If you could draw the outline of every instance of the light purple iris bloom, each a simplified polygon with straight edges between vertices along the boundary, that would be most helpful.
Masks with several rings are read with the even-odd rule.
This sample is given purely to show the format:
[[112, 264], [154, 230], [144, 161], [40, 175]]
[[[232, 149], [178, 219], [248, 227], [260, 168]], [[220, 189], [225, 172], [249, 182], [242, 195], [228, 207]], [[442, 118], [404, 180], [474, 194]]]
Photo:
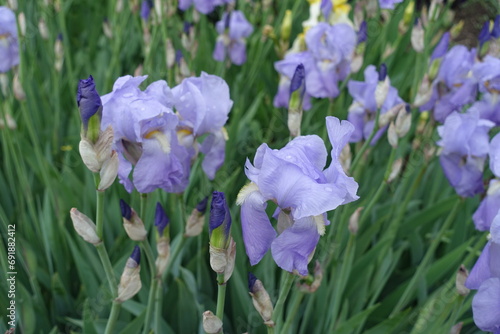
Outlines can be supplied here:
[[[244, 243], [251, 265], [257, 264], [270, 248], [273, 257], [278, 266], [289, 272], [297, 271], [300, 275], [306, 275], [310, 258], [327, 224], [326, 212], [357, 199], [357, 183], [342, 170], [338, 158], [343, 147], [347, 142], [353, 130], [353, 125], [346, 121], [341, 122], [336, 118], [327, 116], [327, 128], [332, 146], [332, 163], [324, 170], [327, 158], [327, 152], [324, 144], [320, 137], [313, 135], [296, 137], [283, 148], [278, 150], [271, 149], [264, 143], [258, 148], [253, 164], [247, 159], [245, 172], [251, 182], [240, 191], [237, 202], [241, 207], [241, 219]], [[269, 200], [275, 202], [278, 207], [273, 217], [277, 219], [277, 232], [273, 227], [265, 210]]]
[[[376, 93], [377, 85], [383, 84], [383, 81], [380, 81], [379, 74], [374, 65], [369, 65], [364, 72], [365, 82], [350, 80], [348, 83], [348, 91], [354, 100], [349, 109], [348, 120], [354, 125], [355, 129], [350, 139], [351, 142], [358, 142], [369, 137], [374, 128], [377, 109]], [[381, 107], [380, 114], [384, 114], [393, 107], [404, 102], [399, 96], [396, 88], [390, 86], [386, 97]], [[386, 130], [386, 126], [378, 131], [373, 139], [371, 144], [375, 144], [376, 142]]]
[[291, 81], [295, 73], [296, 68], [300, 64], [304, 65], [304, 70], [306, 74], [305, 81], [306, 90], [304, 94], [303, 105], [303, 110], [309, 110], [311, 107], [311, 95], [307, 93], [308, 81], [307, 73], [314, 70], [314, 61], [311, 52], [307, 51], [304, 52], [288, 54], [285, 59], [277, 62], [274, 65], [277, 72], [280, 73], [280, 81], [277, 94], [274, 98], [273, 105], [276, 107], [281, 107], [288, 108], [290, 96], [290, 89]]
[[434, 119], [442, 123], [450, 113], [458, 110], [466, 104], [471, 103], [475, 100], [477, 92], [477, 85], [474, 80], [469, 74], [474, 64], [476, 53], [475, 49], [469, 50], [464, 46], [460, 45], [456, 45], [444, 56], [437, 77], [432, 85], [433, 92], [429, 101], [420, 107], [420, 111], [433, 110]]
[[206, 14], [208, 14], [212, 12], [215, 8], [217, 6], [225, 4], [233, 3], [235, 1], [233, 0], [179, 0], [178, 8], [185, 12], [190, 6], [194, 5], [195, 9], [201, 13]]
[[479, 84], [479, 89], [482, 93], [486, 92], [500, 94], [500, 59], [490, 56], [485, 56], [484, 61], [474, 64], [472, 70], [474, 78]]
[[500, 181], [498, 178], [500, 178], [500, 136], [498, 133], [491, 141], [489, 147], [490, 169], [497, 178], [497, 179], [490, 180], [487, 193], [474, 214], [473, 220], [477, 230], [484, 231], [489, 230], [493, 220], [498, 214], [500, 207]]
[[444, 33], [439, 42], [434, 49], [430, 59], [431, 61], [436, 59], [441, 58], [446, 54], [448, 49], [450, 38], [450, 34], [451, 33], [448, 32]]
[[0, 6], [0, 72], [6, 72], [13, 67], [19, 64], [19, 51], [17, 30], [16, 17], [13, 11], [6, 7]]
[[404, 0], [379, 0], [379, 4], [381, 9], [394, 9], [394, 5], [398, 3], [400, 3]]
[[321, 3], [320, 8], [322, 13], [325, 20], [328, 21], [329, 17], [333, 10], [333, 5], [331, 0], [321, 0]]
[[236, 10], [229, 13], [224, 13], [220, 21], [216, 23], [216, 29], [219, 34], [213, 54], [213, 58], [218, 61], [224, 61], [228, 53], [231, 62], [237, 65], [242, 65], [246, 60], [246, 39], [253, 31], [253, 27], [247, 20], [242, 12]]
[[332, 25], [322, 22], [307, 31], [305, 39], [308, 49], [312, 54], [314, 61], [315, 68], [308, 71], [306, 67], [306, 84], [308, 93], [312, 96], [320, 98], [335, 98], [339, 93], [337, 82], [345, 79], [350, 72], [350, 65], [357, 42], [357, 37], [356, 33], [352, 27], [343, 23]]
[[472, 304], [474, 322], [481, 330], [496, 333], [500, 333], [500, 215], [497, 215], [493, 221], [490, 230], [491, 239], [486, 245], [467, 279], [465, 284], [467, 288], [479, 290], [474, 297]]
[[176, 110], [179, 112], [181, 119], [179, 126], [179, 138], [182, 138], [182, 144], [188, 148], [194, 145], [197, 150], [196, 138], [204, 135], [208, 135], [201, 144], [199, 149], [205, 156], [202, 165], [203, 170], [210, 179], [214, 179], [217, 170], [222, 166], [225, 156], [225, 145], [227, 138], [227, 134], [224, 127], [228, 119], [228, 115], [234, 102], [230, 99], [229, 88], [226, 82], [218, 76], [212, 75], [202, 72], [201, 77], [193, 77], [184, 79], [180, 84], [172, 89], [174, 100]]
[[[115, 82], [112, 93], [102, 96], [103, 112], [101, 127], [104, 131], [110, 124], [114, 129], [114, 142], [113, 147], [119, 154], [119, 167], [118, 174], [120, 181], [128, 192], [132, 191], [134, 187], [141, 193], [148, 193], [160, 187], [168, 192], [181, 192], [187, 187], [190, 168], [190, 155], [185, 147], [179, 144], [176, 131], [178, 123], [178, 117], [172, 112], [173, 102], [173, 97], [166, 81], [157, 81], [149, 85], [145, 91], [141, 91], [138, 87], [148, 76], [136, 77], [126, 76], [120, 78]], [[128, 179], [133, 167], [133, 181]]]
[[480, 119], [479, 114], [470, 110], [466, 113], [462, 114], [454, 112], [447, 117], [443, 126], [438, 127], [438, 132], [442, 139], [437, 144], [443, 148], [440, 158], [440, 161], [444, 172], [448, 180], [460, 196], [467, 197], [471, 197], [484, 191], [482, 179], [484, 164], [486, 158], [489, 150], [489, 139], [488, 132], [490, 128], [494, 126], [494, 123], [488, 120]]

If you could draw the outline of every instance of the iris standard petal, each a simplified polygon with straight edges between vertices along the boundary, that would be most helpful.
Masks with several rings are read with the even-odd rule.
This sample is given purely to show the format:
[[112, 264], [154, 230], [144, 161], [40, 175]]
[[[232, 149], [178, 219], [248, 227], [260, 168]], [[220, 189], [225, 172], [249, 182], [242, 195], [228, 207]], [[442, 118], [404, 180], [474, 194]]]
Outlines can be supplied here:
[[479, 288], [482, 283], [486, 280], [492, 277], [490, 269], [490, 252], [491, 242], [488, 242], [479, 257], [468, 276], [465, 285], [467, 288], [475, 290]]

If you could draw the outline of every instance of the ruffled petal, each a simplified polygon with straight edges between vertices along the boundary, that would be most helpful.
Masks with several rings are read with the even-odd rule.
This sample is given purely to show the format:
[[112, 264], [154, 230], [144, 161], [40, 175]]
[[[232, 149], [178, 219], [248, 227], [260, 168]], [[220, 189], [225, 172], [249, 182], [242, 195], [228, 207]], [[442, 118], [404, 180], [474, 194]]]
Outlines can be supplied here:
[[474, 297], [472, 303], [474, 323], [482, 330], [492, 332], [500, 330], [500, 279], [495, 277], [487, 280], [479, 287], [478, 291]]
[[222, 130], [218, 132], [213, 133], [206, 137], [201, 146], [200, 151], [205, 154], [202, 164], [202, 168], [205, 173], [210, 180], [213, 180], [218, 169], [223, 165], [225, 157], [225, 147], [226, 141]]
[[490, 264], [490, 252], [491, 242], [488, 242], [484, 248], [480, 256], [473, 267], [466, 281], [465, 286], [470, 289], [474, 289], [474, 290], [478, 289], [483, 282], [491, 277]]
[[309, 257], [314, 250], [319, 240], [320, 235], [319, 235], [316, 223], [313, 217], [305, 217], [294, 222], [292, 226], [288, 228], [275, 239], [271, 246], [271, 251], [274, 259], [279, 267], [287, 271], [292, 272], [295, 270], [301, 275], [307, 275], [308, 271], [307, 268], [309, 260]]

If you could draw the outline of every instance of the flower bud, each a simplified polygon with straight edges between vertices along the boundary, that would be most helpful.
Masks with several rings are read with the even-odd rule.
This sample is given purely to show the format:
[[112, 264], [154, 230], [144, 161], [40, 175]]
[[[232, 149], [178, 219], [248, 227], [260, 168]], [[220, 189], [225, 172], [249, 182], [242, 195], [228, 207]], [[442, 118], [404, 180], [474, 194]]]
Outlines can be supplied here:
[[422, 53], [424, 49], [424, 37], [425, 33], [422, 24], [421, 20], [417, 19], [411, 33], [411, 43], [414, 50], [418, 53]]
[[106, 17], [103, 22], [103, 31], [105, 36], [110, 39], [113, 38], [113, 34], [109, 20]]
[[19, 101], [22, 101], [26, 99], [26, 95], [21, 83], [19, 79], [19, 76], [17, 72], [14, 76], [13, 83], [13, 90], [15, 98]]
[[459, 334], [461, 331], [463, 326], [463, 322], [460, 322], [458, 323], [452, 327], [449, 333], [450, 334]]
[[269, 327], [274, 327], [274, 322], [272, 321], [273, 307], [270, 297], [268, 293], [265, 289], [262, 282], [255, 277], [252, 273], [248, 273], [248, 281], [249, 293], [252, 298], [253, 305], [258, 312], [262, 318], [265, 324]]
[[412, 116], [410, 110], [409, 105], [405, 104], [403, 108], [400, 108], [395, 120], [395, 129], [398, 136], [400, 138], [404, 137], [408, 132], [411, 126], [411, 118]]
[[63, 64], [64, 60], [64, 49], [62, 41], [62, 36], [63, 35], [59, 34], [55, 42], [54, 47], [55, 61], [54, 66], [57, 72], [61, 72]]
[[103, 163], [100, 172], [100, 181], [97, 190], [99, 191], [103, 191], [110, 187], [116, 178], [118, 171], [119, 163], [118, 156], [117, 152], [113, 150], [110, 157]]
[[166, 64], [168, 68], [172, 68], [175, 64], [175, 53], [176, 53], [172, 43], [171, 39], [167, 39], [166, 42], [166, 55], [165, 53], [166, 60]]
[[157, 246], [158, 256], [155, 262], [157, 273], [158, 278], [160, 278], [163, 274], [167, 267], [169, 261], [170, 251], [170, 244], [169, 240], [165, 237], [161, 237], [157, 242]]
[[[414, 107], [419, 107], [425, 104], [431, 99], [433, 91], [432, 90], [431, 83], [429, 79], [429, 75], [425, 74], [414, 101], [413, 104]], [[432, 62], [434, 63], [438, 60], [434, 61]]]
[[460, 34], [464, 26], [464, 20], [460, 20], [459, 22], [454, 24], [451, 28], [450, 31], [451, 37], [452, 39], [456, 39]]
[[92, 220], [88, 217], [82, 213], [75, 208], [70, 209], [70, 215], [75, 229], [78, 234], [86, 241], [95, 245], [101, 243], [101, 239], [97, 236], [96, 227]]
[[379, 81], [376, 88], [375, 93], [375, 99], [377, 104], [377, 108], [381, 109], [381, 107], [384, 103], [388, 94], [390, 86], [390, 81], [388, 76], [387, 75], [387, 68], [385, 64], [380, 65], [379, 74]]
[[210, 245], [216, 248], [227, 249], [229, 245], [230, 232], [231, 226], [231, 217], [230, 213], [224, 193], [220, 192], [214, 191], [212, 197], [210, 212], [209, 223]]
[[345, 145], [342, 150], [339, 157], [339, 161], [341, 165], [344, 172], [348, 173], [349, 171], [351, 166], [352, 156], [350, 145]]
[[16, 11], [18, 8], [18, 1], [16, 0], [9, 0], [7, 1], [8, 3], [8, 7], [9, 7], [14, 11]]
[[394, 106], [385, 113], [380, 115], [379, 120], [379, 127], [384, 127], [394, 120], [394, 118], [399, 114], [400, 110], [405, 108], [405, 103], [401, 103]]
[[349, 220], [348, 227], [348, 229], [352, 235], [356, 235], [359, 229], [359, 221], [361, 213], [361, 211], [365, 208], [363, 207], [358, 207], [351, 216]]
[[401, 157], [394, 162], [392, 166], [391, 171], [388, 177], [387, 182], [390, 183], [395, 180], [398, 175], [400, 174], [402, 167], [403, 163], [403, 159]]
[[300, 136], [300, 131], [302, 115], [302, 106], [305, 89], [305, 70], [303, 64], [299, 64], [296, 68], [290, 84], [290, 96], [288, 112], [288, 126], [290, 133], [291, 137], [295, 137]]
[[204, 214], [206, 210], [208, 199], [206, 196], [202, 201], [200, 201], [196, 207], [192, 211], [188, 219], [185, 230], [184, 236], [189, 237], [197, 236], [202, 232], [205, 218]]
[[49, 38], [49, 34], [47, 25], [44, 19], [43, 18], [39, 20], [38, 24], [38, 28], [40, 35], [42, 38], [42, 39], [46, 40]]
[[398, 144], [398, 136], [396, 132], [394, 122], [391, 122], [387, 132], [387, 135], [389, 143], [393, 148], [397, 148]]
[[287, 10], [286, 9], [284, 18], [281, 27], [281, 37], [280, 35], [281, 40], [288, 41], [290, 37], [292, 25], [292, 12], [291, 10]]
[[465, 285], [465, 283], [469, 274], [469, 273], [465, 266], [462, 264], [457, 272], [456, 277], [455, 285], [456, 287], [457, 293], [463, 296], [467, 296], [468, 295], [470, 291]]
[[138, 246], [135, 246], [134, 250], [129, 258], [126, 263], [124, 270], [120, 279], [120, 283], [118, 287], [118, 296], [115, 300], [120, 303], [125, 301], [131, 298], [141, 289], [142, 285], [140, 278], [140, 250]]
[[84, 80], [80, 80], [77, 92], [77, 104], [80, 110], [80, 114], [82, 122], [82, 136], [88, 139], [91, 143], [95, 143], [99, 136], [100, 126], [102, 114], [102, 104], [101, 99], [95, 88], [95, 84], [92, 76], [89, 76], [89, 78]]
[[125, 230], [127, 234], [132, 240], [137, 241], [143, 241], [146, 239], [147, 233], [142, 220], [137, 214], [125, 201], [121, 199], [120, 202], [120, 208], [122, 213], [123, 221], [123, 225]]
[[221, 320], [217, 317], [210, 311], [205, 311], [203, 314], [203, 327], [204, 331], [208, 334], [214, 334], [221, 333], [223, 324]]

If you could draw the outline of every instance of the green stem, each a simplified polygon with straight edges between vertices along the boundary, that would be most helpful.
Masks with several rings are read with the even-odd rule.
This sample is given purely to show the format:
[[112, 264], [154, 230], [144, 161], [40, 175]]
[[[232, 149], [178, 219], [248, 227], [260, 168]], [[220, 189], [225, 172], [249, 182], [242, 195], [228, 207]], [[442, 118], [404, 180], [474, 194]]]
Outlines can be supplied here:
[[102, 242], [95, 246], [97, 250], [99, 257], [104, 268], [105, 274], [109, 284], [111, 293], [113, 298], [117, 298], [117, 285], [110, 260], [103, 242]]
[[267, 333], [270, 334], [274, 334], [274, 327], [271, 326], [267, 326]]
[[104, 192], [102, 191], [98, 191], [97, 189], [100, 181], [100, 177], [98, 173], [94, 173], [94, 178], [96, 189], [96, 232], [98, 236], [102, 241], [103, 239], [103, 230], [104, 210]]
[[290, 331], [290, 327], [292, 323], [295, 318], [305, 294], [302, 292], [298, 292], [298, 294], [296, 294], [292, 300], [292, 302], [290, 308], [290, 313], [286, 320], [282, 330], [281, 332], [284, 333], [289, 333]]
[[112, 305], [112, 307], [109, 319], [107, 325], [106, 324], [105, 334], [110, 334], [115, 333], [114, 329], [116, 322], [117, 321], [121, 306], [121, 303], [114, 301]]
[[452, 223], [460, 207], [462, 200], [459, 198], [449, 214], [447, 218], [443, 224], [440, 230], [434, 239], [427, 251], [417, 270], [390, 315], [389, 318], [393, 318], [406, 304], [410, 296], [418, 282], [422, 277], [430, 262], [435, 251], [439, 245], [445, 233]]
[[144, 223], [146, 221], [147, 203], [148, 198], [148, 194], [146, 193], [140, 193], [140, 217]]
[[[227, 285], [224, 282], [224, 274], [217, 274], [218, 291], [216, 315], [223, 323], [225, 298], [226, 290]], [[221, 334], [223, 333], [223, 327], [221, 330]]]
[[282, 319], [282, 315], [285, 301], [288, 295], [295, 277], [294, 275], [288, 272], [284, 271], [282, 273], [283, 277], [278, 299], [275, 306], [272, 319], [275, 324], [277, 328], [277, 332], [279, 333], [279, 325], [281, 325]]
[[[154, 256], [150, 245], [148, 239], [146, 239], [140, 243], [143, 251], [146, 255], [150, 269], [151, 279], [150, 292], [149, 290], [148, 302], [147, 306], [143, 332], [144, 334], [148, 333], [150, 326], [152, 316], [157, 282], [156, 273], [156, 268], [154, 260]], [[142, 195], [141, 198], [141, 212], [143, 207], [142, 202]]]
[[161, 333], [160, 330], [161, 311], [162, 305], [162, 299], [163, 295], [162, 293], [163, 289], [161, 280], [157, 278], [156, 294], [155, 298], [154, 313], [154, 333]]

